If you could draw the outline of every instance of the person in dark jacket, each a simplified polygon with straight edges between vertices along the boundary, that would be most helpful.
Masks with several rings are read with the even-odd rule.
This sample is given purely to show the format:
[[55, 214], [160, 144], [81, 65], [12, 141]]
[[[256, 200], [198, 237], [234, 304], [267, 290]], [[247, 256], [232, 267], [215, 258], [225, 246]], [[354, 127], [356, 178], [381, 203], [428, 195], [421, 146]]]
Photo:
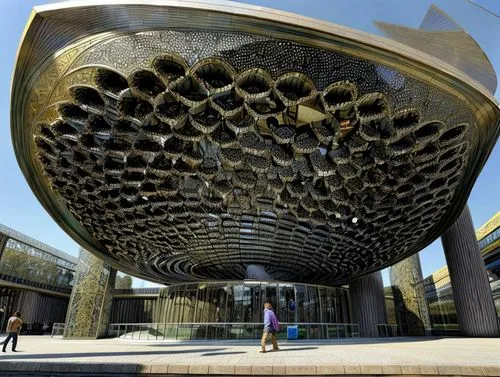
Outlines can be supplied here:
[[270, 336], [273, 347], [272, 351], [276, 351], [279, 350], [277, 339], [277, 329], [274, 328], [273, 324], [278, 322], [275, 314], [272, 309], [272, 305], [271, 301], [266, 301], [264, 304], [264, 324], [263, 333], [261, 341], [261, 348], [260, 353], [266, 353], [266, 347], [267, 341]]

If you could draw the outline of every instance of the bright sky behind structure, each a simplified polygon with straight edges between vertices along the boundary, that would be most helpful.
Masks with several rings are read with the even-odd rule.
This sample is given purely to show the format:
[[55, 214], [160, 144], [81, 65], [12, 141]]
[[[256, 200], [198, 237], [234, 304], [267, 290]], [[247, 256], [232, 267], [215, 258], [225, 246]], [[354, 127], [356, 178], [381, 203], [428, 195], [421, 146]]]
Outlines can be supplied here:
[[[11, 141], [10, 128], [10, 87], [17, 49], [23, 31], [33, 6], [56, 2], [54, 1], [32, 0], [13, 1], [9, 0], [0, 0], [0, 44], [3, 48], [0, 61], [0, 223], [26, 234], [72, 255], [77, 255], [79, 247], [52, 219], [39, 203], [25, 181], [15, 158]], [[360, 29], [369, 33], [381, 34], [371, 22], [377, 20], [417, 28], [432, 2], [445, 11], [476, 40], [489, 58], [497, 73], [500, 77], [500, 18], [494, 15], [500, 14], [500, 0], [476, 0], [472, 1], [460, 0], [408, 0], [402, 1], [388, 0], [245, 0], [246, 3], [271, 7]], [[500, 148], [497, 144], [480, 175], [469, 198], [468, 202], [476, 229], [500, 210]], [[445, 265], [445, 259], [439, 239], [420, 252], [424, 277]], [[155, 284], [134, 279], [134, 286], [152, 286]], [[383, 272], [385, 286], [389, 284], [387, 272]], [[500, 100], [500, 90], [496, 91], [496, 99]]]

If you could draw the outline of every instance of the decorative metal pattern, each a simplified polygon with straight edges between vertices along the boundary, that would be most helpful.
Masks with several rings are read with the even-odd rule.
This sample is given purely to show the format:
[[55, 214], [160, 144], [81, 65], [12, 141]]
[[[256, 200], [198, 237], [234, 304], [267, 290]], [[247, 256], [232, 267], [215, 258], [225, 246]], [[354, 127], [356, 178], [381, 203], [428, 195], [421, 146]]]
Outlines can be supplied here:
[[425, 289], [419, 255], [415, 254], [390, 267], [389, 272], [391, 283], [394, 306], [397, 322], [400, 327], [401, 334], [405, 336], [423, 336], [432, 329], [428, 304], [425, 299]]
[[98, 338], [106, 335], [109, 324], [113, 300], [113, 294], [116, 276], [116, 270], [98, 258], [83, 249], [80, 249], [77, 271], [77, 278], [71, 295], [64, 332], [64, 337], [69, 338]]
[[165, 282], [244, 278], [247, 265], [260, 264], [273, 279], [329, 284], [344, 282], [407, 256], [432, 240], [436, 228], [449, 221], [445, 216], [461, 193], [465, 171], [471, 174], [470, 158], [478, 148], [478, 116], [464, 102], [444, 90], [397, 69], [345, 53], [248, 32], [213, 31], [208, 30], [155, 30], [96, 37], [94, 42], [84, 41], [75, 56], [60, 55], [68, 62], [64, 70], [29, 124], [33, 131], [36, 171], [43, 171], [43, 184], [52, 188], [48, 195], [62, 200], [65, 215], [87, 231], [95, 251], [131, 273]]
[[[247, 264], [264, 264], [275, 278], [329, 282], [351, 275], [388, 258], [395, 245], [406, 250], [445, 212], [466, 161], [471, 115], [454, 100], [424, 84], [393, 72], [397, 80], [387, 81], [377, 71], [385, 68], [337, 54], [293, 44], [237, 35], [166, 31], [123, 37], [95, 47], [78, 59], [74, 66], [107, 65], [92, 72], [93, 81], [70, 85], [64, 101], [57, 104], [58, 117], [39, 124], [35, 140], [40, 162], [55, 191], [68, 200], [68, 208], [108, 252], [123, 260], [131, 258], [154, 274], [172, 280], [239, 277]], [[154, 41], [164, 41], [163, 50], [175, 50], [176, 54], [147, 55], [157, 50]], [[141, 46], [141, 61], [153, 61], [149, 67], [136, 66], [138, 52], [125, 46]], [[440, 98], [447, 107], [427, 106], [426, 98]], [[289, 228], [289, 239], [281, 241], [277, 232], [282, 227]], [[391, 88], [397, 81], [406, 88], [411, 97]], [[381, 243], [377, 253], [368, 252], [373, 241]], [[269, 250], [276, 252], [279, 259], [269, 264]], [[455, 107], [451, 119], [448, 108]], [[200, 59], [195, 62], [193, 50]]]

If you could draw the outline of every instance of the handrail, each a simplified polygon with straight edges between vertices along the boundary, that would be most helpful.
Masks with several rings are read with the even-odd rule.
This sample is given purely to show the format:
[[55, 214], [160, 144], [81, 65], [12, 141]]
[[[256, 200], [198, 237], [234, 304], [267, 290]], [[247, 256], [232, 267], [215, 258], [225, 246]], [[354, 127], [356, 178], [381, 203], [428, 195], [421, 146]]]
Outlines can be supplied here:
[[[123, 326], [125, 325], [130, 326], [136, 326], [167, 325], [254, 325], [263, 326], [263, 322], [163, 322], [159, 323], [113, 323], [108, 326]], [[280, 322], [280, 325], [337, 325], [356, 326], [360, 325], [357, 323], [335, 323], [313, 322]]]
[[[188, 323], [118, 323], [110, 324], [108, 330], [108, 336], [127, 339], [160, 340], [195, 340], [236, 339], [240, 340], [245, 339], [260, 339], [263, 326], [262, 322], [190, 322]], [[285, 322], [281, 322], [282, 329], [289, 325], [298, 326], [300, 335], [299, 337], [307, 339], [359, 338], [359, 324], [355, 323], [325, 323], [311, 322], [307, 323]]]
[[143, 295], [145, 294], [158, 295], [160, 290], [160, 287], [152, 287], [150, 288], [136, 288], [116, 289], [114, 290], [114, 294], [117, 295]]
[[53, 323], [53, 325], [51, 333], [51, 337], [62, 335], [63, 335], [65, 327], [65, 323]]
[[226, 280], [222, 281], [214, 280], [210, 280], [195, 282], [179, 283], [168, 285], [168, 289], [189, 285], [200, 285], [204, 284], [208, 285], [213, 284], [217, 284], [224, 285], [233, 284], [253, 286], [270, 284], [268, 285], [278, 285], [276, 284], [285, 285], [305, 285], [315, 287], [341, 290], [347, 292], [348, 288], [344, 285], [336, 286], [327, 286], [319, 284], [302, 283], [298, 283], [289, 281], [257, 279], [246, 279], [242, 280]]

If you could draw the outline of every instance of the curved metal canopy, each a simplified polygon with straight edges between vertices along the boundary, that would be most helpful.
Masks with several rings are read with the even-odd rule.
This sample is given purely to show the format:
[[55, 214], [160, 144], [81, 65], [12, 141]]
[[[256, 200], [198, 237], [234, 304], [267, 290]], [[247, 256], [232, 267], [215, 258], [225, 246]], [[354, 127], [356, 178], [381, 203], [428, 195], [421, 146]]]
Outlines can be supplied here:
[[436, 238], [459, 214], [478, 174], [498, 136], [499, 109], [485, 87], [444, 62], [406, 46], [343, 27], [284, 13], [230, 2], [117, 2], [104, 5], [91, 2], [47, 7], [35, 12], [27, 29], [18, 56], [12, 91], [12, 130], [14, 146], [21, 167], [33, 191], [55, 219], [75, 240], [123, 271], [161, 282], [243, 278], [248, 267], [256, 264], [274, 279], [336, 285], [386, 266], [416, 252]]

